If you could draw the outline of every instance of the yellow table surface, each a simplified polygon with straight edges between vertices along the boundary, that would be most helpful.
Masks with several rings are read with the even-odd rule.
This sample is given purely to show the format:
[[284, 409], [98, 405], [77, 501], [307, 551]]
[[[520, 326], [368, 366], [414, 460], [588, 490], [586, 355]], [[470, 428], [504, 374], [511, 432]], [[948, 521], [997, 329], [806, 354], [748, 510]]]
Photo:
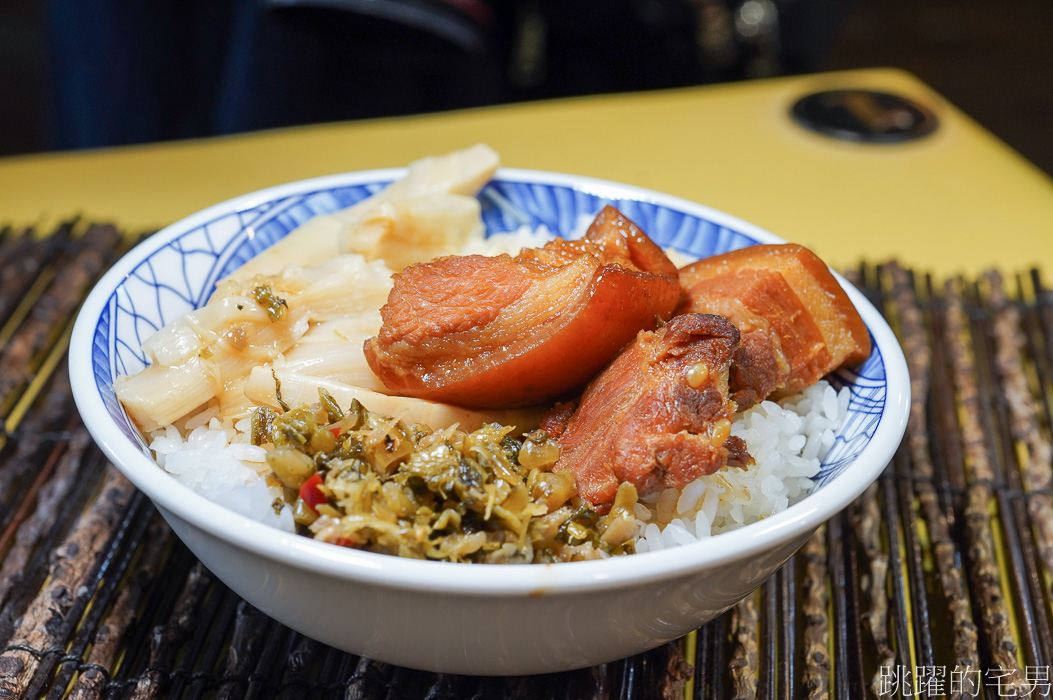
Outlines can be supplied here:
[[[1036, 265], [1047, 272], [1053, 257], [1053, 180], [912, 76], [898, 70], [874, 69], [625, 95], [588, 97], [402, 118], [291, 128], [226, 137], [0, 159], [0, 222], [46, 226], [69, 215], [111, 220], [134, 232], [163, 226], [210, 204], [266, 186], [329, 173], [404, 165], [418, 158], [485, 141], [502, 155], [502, 165], [575, 173], [614, 180], [675, 194], [739, 216], [780, 236], [810, 247], [835, 267], [849, 267], [862, 260], [881, 262], [891, 258], [938, 275], [973, 274], [990, 267], [1017, 272]], [[941, 124], [932, 136], [910, 143], [884, 145], [843, 142], [809, 132], [793, 123], [787, 113], [795, 99], [814, 90], [859, 87], [896, 91], [919, 100], [937, 114]]]

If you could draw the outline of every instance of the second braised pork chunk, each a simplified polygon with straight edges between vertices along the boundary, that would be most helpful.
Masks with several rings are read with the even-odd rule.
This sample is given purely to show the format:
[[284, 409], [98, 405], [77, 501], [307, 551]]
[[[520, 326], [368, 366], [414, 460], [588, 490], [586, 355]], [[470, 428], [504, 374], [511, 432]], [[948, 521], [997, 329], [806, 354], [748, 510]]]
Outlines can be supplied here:
[[581, 241], [558, 240], [516, 256], [453, 256], [411, 266], [394, 276], [394, 286], [381, 312], [383, 324], [377, 336], [366, 341], [364, 351], [368, 364], [389, 390], [393, 393], [473, 407], [504, 407], [537, 404], [580, 388], [640, 331], [670, 317], [681, 295], [676, 269], [660, 249], [615, 209], [607, 208]]
[[740, 464], [749, 461], [742, 444], [728, 436], [735, 407], [728, 395], [728, 370], [731, 357], [739, 341], [739, 331], [726, 319], [716, 315], [688, 314], [677, 316], [658, 330], [642, 332], [589, 384], [568, 421], [567, 410], [557, 411], [543, 424], [558, 435], [561, 455], [554, 470], [572, 469], [580, 495], [601, 510], [613, 502], [620, 483], [631, 482], [642, 495], [663, 486], [682, 487], [700, 476], [714, 472], [729, 463]]
[[868, 332], [860, 316], [828, 267], [812, 251], [795, 244], [753, 246], [700, 260], [681, 269], [680, 278], [685, 294], [677, 312], [713, 313], [727, 316], [744, 336], [733, 360], [731, 371], [731, 391], [741, 411], [768, 397], [779, 398], [800, 391], [834, 369], [861, 361], [871, 353]]
[[732, 395], [741, 410], [755, 405], [777, 390], [790, 394], [809, 386], [826, 373], [831, 366], [832, 358], [819, 329], [797, 296], [779, 272], [763, 269], [743, 269], [699, 279], [691, 286], [689, 299], [684, 306], [691, 311], [718, 314], [731, 319], [742, 335], [742, 340], [733, 357], [730, 378]]

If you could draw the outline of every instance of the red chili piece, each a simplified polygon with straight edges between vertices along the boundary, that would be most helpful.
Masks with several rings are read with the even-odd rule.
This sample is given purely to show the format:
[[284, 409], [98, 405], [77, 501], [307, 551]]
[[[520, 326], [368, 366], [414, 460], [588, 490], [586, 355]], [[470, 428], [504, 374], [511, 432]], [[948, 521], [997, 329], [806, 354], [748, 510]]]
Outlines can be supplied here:
[[322, 475], [319, 473], [315, 473], [300, 487], [299, 496], [307, 505], [311, 510], [316, 512], [316, 506], [327, 501], [326, 497], [318, 487], [322, 482]]

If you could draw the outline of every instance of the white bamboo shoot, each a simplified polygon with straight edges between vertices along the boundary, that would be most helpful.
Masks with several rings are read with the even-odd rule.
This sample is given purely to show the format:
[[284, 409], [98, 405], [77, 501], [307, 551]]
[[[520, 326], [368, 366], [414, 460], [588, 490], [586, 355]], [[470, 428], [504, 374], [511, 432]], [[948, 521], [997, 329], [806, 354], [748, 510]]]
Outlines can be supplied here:
[[480, 202], [475, 197], [446, 193], [430, 193], [425, 195], [402, 200], [383, 202], [367, 212], [360, 223], [344, 227], [339, 234], [340, 250], [361, 254], [369, 260], [382, 260], [395, 272], [409, 265], [430, 260], [441, 255], [447, 255], [462, 249], [469, 240], [483, 238]]
[[214, 397], [223, 390], [223, 381], [216, 363], [199, 357], [195, 357], [179, 365], [172, 367], [156, 364], [135, 375], [118, 377], [114, 385], [115, 392], [136, 424], [144, 431], [148, 432], [172, 423], [193, 411]]
[[374, 312], [363, 317], [356, 317], [327, 321], [314, 326], [291, 348], [284, 355], [280, 365], [284, 371], [327, 379], [383, 393], [387, 391], [383, 384], [370, 369], [363, 353], [363, 346], [366, 340], [377, 333], [381, 324], [379, 313]]
[[253, 368], [245, 387], [245, 395], [255, 402], [278, 409], [276, 377], [279, 382], [282, 400], [289, 406], [319, 402], [319, 388], [323, 388], [344, 408], [348, 407], [353, 399], [357, 399], [366, 409], [378, 413], [401, 418], [408, 423], [418, 423], [441, 429], [457, 423], [463, 430], [472, 431], [491, 421], [514, 427], [521, 431], [530, 430], [538, 425], [546, 407], [532, 407], [517, 409], [480, 411], [419, 399], [387, 395], [338, 382], [267, 367]]
[[306, 267], [320, 263], [342, 252], [339, 240], [342, 231], [351, 226], [359, 224], [365, 214], [381, 203], [416, 197], [432, 193], [452, 193], [472, 196], [476, 194], [494, 174], [499, 160], [497, 153], [484, 144], [477, 145], [442, 156], [424, 158], [411, 164], [405, 176], [370, 197], [348, 208], [323, 217], [315, 217], [293, 231], [232, 273], [228, 279], [247, 280], [259, 274], [275, 274], [291, 263]]

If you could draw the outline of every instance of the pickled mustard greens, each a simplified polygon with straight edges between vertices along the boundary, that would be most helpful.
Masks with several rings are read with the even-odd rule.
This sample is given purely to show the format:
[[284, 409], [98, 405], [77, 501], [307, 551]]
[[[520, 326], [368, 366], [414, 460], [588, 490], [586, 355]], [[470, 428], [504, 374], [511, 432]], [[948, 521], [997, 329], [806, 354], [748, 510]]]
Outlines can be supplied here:
[[273, 322], [277, 322], [281, 320], [288, 308], [288, 303], [283, 299], [276, 295], [269, 285], [264, 283], [257, 283], [252, 288], [251, 295], [254, 300], [260, 307], [266, 311], [269, 319]]
[[592, 559], [633, 552], [635, 488], [624, 484], [609, 512], [601, 516], [577, 495], [571, 471], [551, 472], [560, 450], [542, 429], [514, 437], [514, 428], [491, 423], [469, 433], [452, 426], [438, 431], [367, 410], [356, 400], [345, 411], [323, 390], [318, 403], [298, 405], [281, 412], [263, 406], [254, 412], [252, 434], [254, 443], [268, 447], [267, 462], [284, 488], [299, 528], [316, 539], [354, 548], [412, 558], [484, 563], [530, 563]]

